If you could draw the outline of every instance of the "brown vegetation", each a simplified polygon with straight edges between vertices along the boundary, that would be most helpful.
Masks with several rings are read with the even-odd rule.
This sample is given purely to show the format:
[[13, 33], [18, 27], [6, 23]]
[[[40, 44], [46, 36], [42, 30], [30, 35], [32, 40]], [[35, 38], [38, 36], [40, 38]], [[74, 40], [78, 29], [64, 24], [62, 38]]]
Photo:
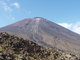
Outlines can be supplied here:
[[67, 54], [61, 51], [52, 49], [50, 48], [41, 46], [29, 40], [24, 40], [23, 38], [17, 37], [13, 35], [9, 35], [9, 34], [5, 32], [1, 32], [3, 33], [0, 33], [0, 60], [79, 60], [75, 55]]

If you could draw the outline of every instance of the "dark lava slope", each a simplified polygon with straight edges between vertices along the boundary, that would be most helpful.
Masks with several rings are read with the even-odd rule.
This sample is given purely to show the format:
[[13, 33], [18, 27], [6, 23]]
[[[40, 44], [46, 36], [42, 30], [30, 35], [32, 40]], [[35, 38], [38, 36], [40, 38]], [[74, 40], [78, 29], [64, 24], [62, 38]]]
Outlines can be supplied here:
[[38, 43], [42, 45], [58, 49], [62, 50], [66, 52], [79, 55], [80, 53], [80, 35], [77, 34], [65, 28], [60, 26], [53, 22], [47, 20], [43, 18], [37, 17], [33, 18], [31, 18], [25, 19], [15, 23], [2, 28], [0, 28], [0, 31], [3, 32], [9, 32], [11, 34], [19, 36], [24, 38], [25, 40], [26, 38], [30, 40], [36, 41], [36, 43]]

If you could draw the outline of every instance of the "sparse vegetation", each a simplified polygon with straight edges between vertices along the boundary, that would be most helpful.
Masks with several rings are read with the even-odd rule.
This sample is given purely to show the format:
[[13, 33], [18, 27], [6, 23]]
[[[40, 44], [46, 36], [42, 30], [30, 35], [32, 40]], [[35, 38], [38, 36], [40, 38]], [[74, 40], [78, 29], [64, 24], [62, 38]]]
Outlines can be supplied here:
[[13, 35], [14, 36], [7, 34], [9, 33], [3, 32], [1, 33], [0, 34], [0, 60], [80, 60], [79, 58], [77, 58], [74, 54], [74, 56], [70, 54], [67, 54], [61, 51], [52, 49], [50, 48], [41, 46], [36, 43], [33, 42], [28, 40], [24, 40], [23, 38], [17, 37]]

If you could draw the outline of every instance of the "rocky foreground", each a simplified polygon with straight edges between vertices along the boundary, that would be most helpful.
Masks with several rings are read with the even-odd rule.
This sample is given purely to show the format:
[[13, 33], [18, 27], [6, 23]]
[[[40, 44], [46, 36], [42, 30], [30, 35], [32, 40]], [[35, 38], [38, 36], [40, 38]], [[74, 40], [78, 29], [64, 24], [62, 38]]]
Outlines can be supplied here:
[[46, 47], [41, 46], [36, 43], [35, 43], [32, 41], [28, 40], [24, 40], [24, 39], [13, 35], [9, 35], [9, 34], [5, 32], [1, 32], [0, 35], [0, 60], [80, 60], [76, 55], [70, 54], [65, 53], [60, 50], [57, 50]]

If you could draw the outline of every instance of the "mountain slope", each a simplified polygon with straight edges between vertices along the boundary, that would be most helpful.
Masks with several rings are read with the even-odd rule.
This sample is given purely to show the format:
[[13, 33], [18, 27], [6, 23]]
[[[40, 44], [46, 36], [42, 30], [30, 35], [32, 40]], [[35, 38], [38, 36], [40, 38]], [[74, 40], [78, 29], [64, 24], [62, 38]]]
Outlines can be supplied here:
[[79, 60], [79, 58], [74, 55], [68, 54], [58, 50], [53, 49], [38, 45], [38, 44], [28, 40], [24, 40], [24, 39], [13, 35], [9, 35], [9, 34], [5, 32], [1, 32], [0, 35], [0, 60]]
[[46, 46], [47, 46], [58, 49], [65, 51], [65, 52], [79, 55], [80, 53], [80, 35], [77, 34], [67, 29], [60, 26], [53, 22], [47, 20], [43, 18], [37, 17], [35, 18], [31, 18], [25, 19], [23, 20], [10, 25], [2, 28], [0, 30], [2, 32], [9, 32], [10, 34], [17, 35], [24, 38], [24, 39], [28, 38], [27, 39], [35, 41], [40, 44]]

